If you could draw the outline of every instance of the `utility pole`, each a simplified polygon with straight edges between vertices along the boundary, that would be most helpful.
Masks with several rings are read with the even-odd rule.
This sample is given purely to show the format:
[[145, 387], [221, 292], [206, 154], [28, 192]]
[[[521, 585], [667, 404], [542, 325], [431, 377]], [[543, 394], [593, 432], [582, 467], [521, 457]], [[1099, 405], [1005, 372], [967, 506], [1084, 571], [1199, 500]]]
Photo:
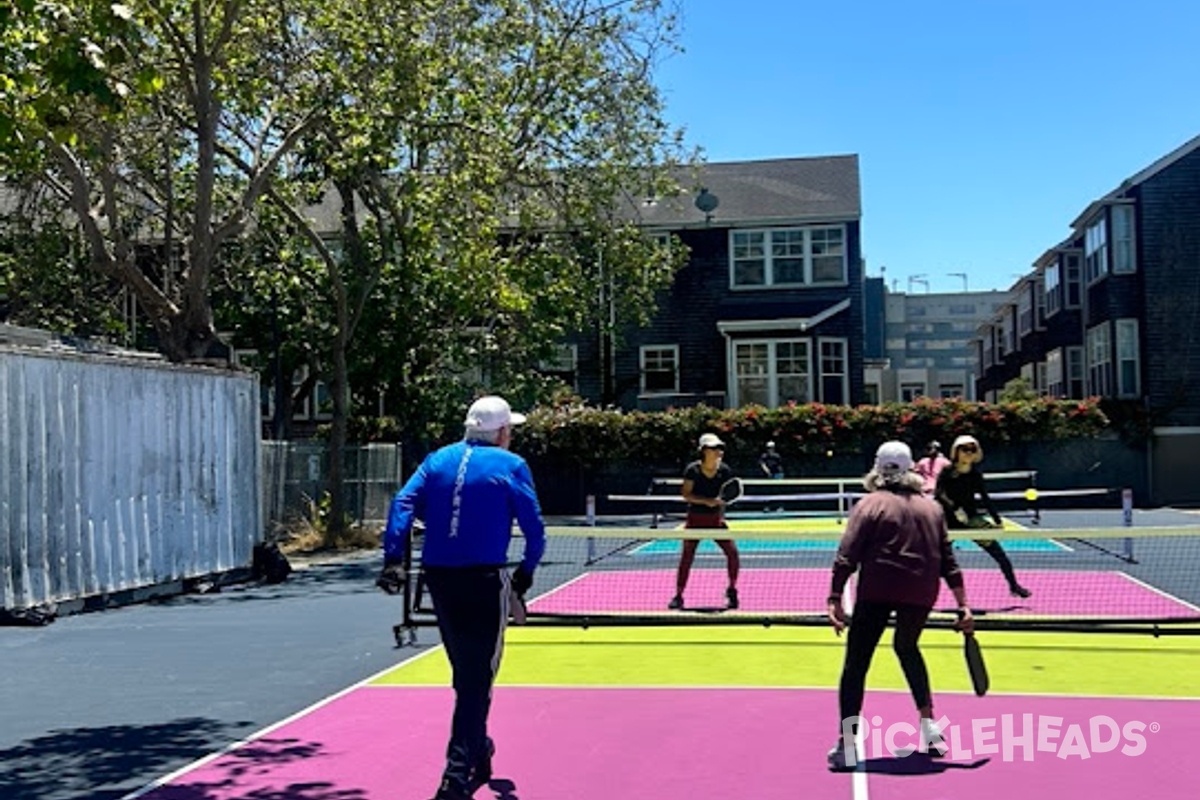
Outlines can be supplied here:
[[924, 286], [926, 293], [929, 293], [929, 283], [927, 279], [928, 275], [924, 273], [913, 275], [908, 278], [908, 289], [909, 293], [912, 293], [912, 288], [914, 284]]
[[963, 285], [963, 292], [969, 291], [968, 286], [968, 274], [965, 272], [955, 272], [953, 273], [947, 273], [947, 277], [958, 277], [962, 279]]

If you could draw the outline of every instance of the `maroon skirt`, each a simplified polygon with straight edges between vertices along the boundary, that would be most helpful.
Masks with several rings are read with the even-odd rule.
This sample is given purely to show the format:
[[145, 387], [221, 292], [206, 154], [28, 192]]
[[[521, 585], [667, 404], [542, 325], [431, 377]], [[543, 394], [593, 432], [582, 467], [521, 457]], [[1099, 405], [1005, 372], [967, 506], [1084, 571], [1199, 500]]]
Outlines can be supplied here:
[[685, 528], [716, 529], [727, 529], [728, 527], [724, 519], [723, 513], [720, 509], [700, 510], [689, 508], [685, 522]]

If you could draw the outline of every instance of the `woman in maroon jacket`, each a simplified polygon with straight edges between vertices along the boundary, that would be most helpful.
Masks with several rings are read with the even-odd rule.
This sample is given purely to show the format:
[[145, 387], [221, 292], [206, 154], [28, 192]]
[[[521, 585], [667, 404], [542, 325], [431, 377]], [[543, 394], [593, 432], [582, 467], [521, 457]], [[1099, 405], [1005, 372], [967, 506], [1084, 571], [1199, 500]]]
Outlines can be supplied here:
[[941, 507], [922, 494], [923, 479], [913, 471], [911, 452], [903, 442], [889, 441], [877, 450], [874, 467], [863, 479], [869, 493], [853, 507], [834, 562], [828, 608], [829, 621], [840, 636], [847, 624], [842, 599], [844, 588], [851, 575], [858, 571], [856, 595], [839, 692], [840, 719], [838, 744], [827, 754], [831, 770], [847, 769], [847, 750], [853, 753], [854, 741], [846, 741], [847, 721], [860, 717], [867, 674], [872, 656], [893, 612], [897, 618], [893, 644], [920, 716], [921, 749], [942, 756], [946, 749], [934, 724], [928, 672], [917, 643], [938, 596], [939, 580], [944, 579], [957, 600], [960, 630], [969, 631], [974, 627], [961, 574], [951, 545]]

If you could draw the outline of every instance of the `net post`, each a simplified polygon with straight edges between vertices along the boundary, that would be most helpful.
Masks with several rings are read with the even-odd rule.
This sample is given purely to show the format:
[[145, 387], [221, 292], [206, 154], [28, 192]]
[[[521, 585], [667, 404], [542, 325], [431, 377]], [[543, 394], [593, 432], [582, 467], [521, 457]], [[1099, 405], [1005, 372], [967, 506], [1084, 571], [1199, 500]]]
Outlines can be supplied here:
[[1034, 490], [1035, 494], [1035, 498], [1033, 502], [1033, 512], [1032, 519], [1035, 524], [1040, 524], [1041, 520], [1040, 509], [1040, 496], [1036, 495], [1037, 483], [1037, 470], [1030, 470], [1030, 488]]
[[[595, 505], [595, 495], [589, 494], [586, 498], [586, 523], [588, 527], [595, 527], [596, 522]], [[594, 563], [596, 556], [596, 541], [594, 535], [589, 535], [586, 540], [587, 554], [587, 565]]]
[[[1131, 488], [1124, 488], [1122, 491], [1122, 502], [1123, 526], [1127, 528], [1131, 528], [1133, 523], [1133, 493]], [[1129, 563], [1134, 563], [1133, 544], [1133, 537], [1125, 537], [1124, 542], [1124, 557]]]

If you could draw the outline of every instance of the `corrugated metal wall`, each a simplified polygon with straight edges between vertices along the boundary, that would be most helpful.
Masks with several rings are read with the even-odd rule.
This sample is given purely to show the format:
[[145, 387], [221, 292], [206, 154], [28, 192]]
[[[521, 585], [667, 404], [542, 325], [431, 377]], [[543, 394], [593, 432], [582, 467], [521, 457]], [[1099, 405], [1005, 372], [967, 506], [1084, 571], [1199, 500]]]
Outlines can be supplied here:
[[262, 540], [258, 384], [256, 378], [244, 374], [103, 355], [0, 348], [0, 607], [16, 608], [143, 587], [250, 565], [254, 543]]

